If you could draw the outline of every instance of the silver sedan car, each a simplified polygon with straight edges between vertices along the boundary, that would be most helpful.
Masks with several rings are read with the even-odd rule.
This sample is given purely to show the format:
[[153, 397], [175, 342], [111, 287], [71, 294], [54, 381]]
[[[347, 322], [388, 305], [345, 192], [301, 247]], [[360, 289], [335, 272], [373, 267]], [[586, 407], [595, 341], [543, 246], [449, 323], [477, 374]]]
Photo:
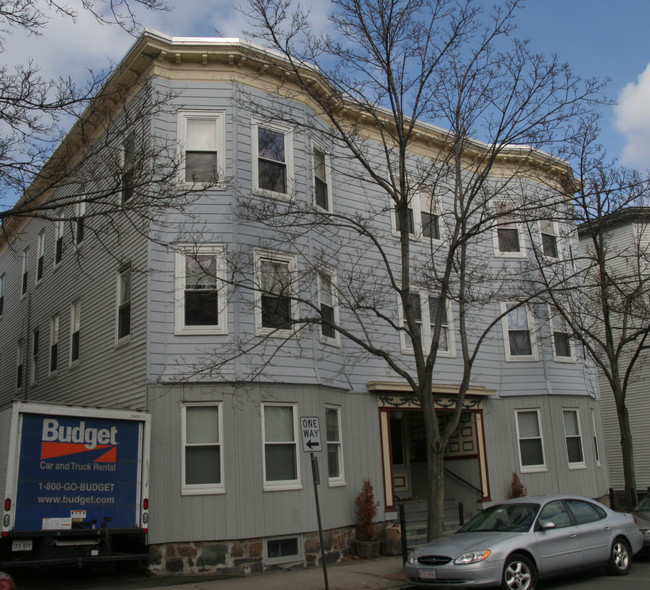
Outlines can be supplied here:
[[408, 583], [425, 588], [501, 587], [506, 590], [533, 590], [539, 578], [566, 573], [592, 567], [605, 566], [612, 575], [625, 575], [630, 570], [632, 557], [644, 546], [642, 536], [632, 515], [615, 512], [603, 505], [590, 499], [570, 496], [521, 497], [495, 505], [480, 512], [456, 533], [423, 545], [410, 552], [405, 567]]

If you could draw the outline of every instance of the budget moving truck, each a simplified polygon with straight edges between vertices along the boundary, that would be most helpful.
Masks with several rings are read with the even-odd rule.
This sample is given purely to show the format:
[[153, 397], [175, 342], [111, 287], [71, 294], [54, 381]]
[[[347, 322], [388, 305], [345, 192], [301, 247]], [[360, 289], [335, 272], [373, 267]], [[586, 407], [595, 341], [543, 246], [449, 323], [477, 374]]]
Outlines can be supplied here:
[[0, 566], [37, 565], [147, 559], [146, 539], [148, 517], [148, 488], [150, 417], [146, 412], [25, 402], [14, 402], [0, 409], [0, 489], [4, 491], [0, 543]]

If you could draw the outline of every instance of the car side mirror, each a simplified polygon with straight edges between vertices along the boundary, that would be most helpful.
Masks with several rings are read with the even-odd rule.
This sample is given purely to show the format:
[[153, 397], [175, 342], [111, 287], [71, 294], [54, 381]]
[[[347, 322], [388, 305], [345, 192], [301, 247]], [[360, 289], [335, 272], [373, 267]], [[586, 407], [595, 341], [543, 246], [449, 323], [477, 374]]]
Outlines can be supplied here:
[[556, 524], [552, 521], [548, 520], [546, 521], [540, 521], [540, 525], [542, 529], [543, 530], [547, 530], [556, 529]]

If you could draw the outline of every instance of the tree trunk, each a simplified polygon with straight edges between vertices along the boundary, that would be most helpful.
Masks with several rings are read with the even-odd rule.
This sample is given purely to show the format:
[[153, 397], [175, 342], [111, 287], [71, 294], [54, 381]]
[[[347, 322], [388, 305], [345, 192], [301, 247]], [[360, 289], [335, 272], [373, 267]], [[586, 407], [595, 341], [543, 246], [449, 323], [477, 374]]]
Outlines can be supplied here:
[[427, 541], [429, 541], [444, 536], [444, 449], [437, 444], [427, 458], [428, 472], [428, 490], [429, 490], [427, 518]]
[[627, 408], [624, 403], [619, 405], [617, 397], [617, 412], [619, 425], [624, 477], [626, 509], [631, 510], [637, 505], [638, 501], [636, 490], [636, 480], [633, 451], [633, 441]]

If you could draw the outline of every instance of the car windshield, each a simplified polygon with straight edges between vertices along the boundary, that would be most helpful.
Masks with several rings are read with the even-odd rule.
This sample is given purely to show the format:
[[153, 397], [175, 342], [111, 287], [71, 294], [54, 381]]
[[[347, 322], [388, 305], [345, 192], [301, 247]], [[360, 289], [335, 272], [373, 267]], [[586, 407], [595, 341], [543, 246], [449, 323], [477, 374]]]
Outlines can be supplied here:
[[459, 533], [495, 531], [504, 532], [527, 532], [531, 527], [540, 508], [540, 504], [530, 503], [511, 503], [493, 506], [482, 511], [476, 515], [465, 525], [458, 531]]
[[650, 494], [646, 494], [641, 500], [638, 505], [635, 509], [635, 511], [650, 511]]

